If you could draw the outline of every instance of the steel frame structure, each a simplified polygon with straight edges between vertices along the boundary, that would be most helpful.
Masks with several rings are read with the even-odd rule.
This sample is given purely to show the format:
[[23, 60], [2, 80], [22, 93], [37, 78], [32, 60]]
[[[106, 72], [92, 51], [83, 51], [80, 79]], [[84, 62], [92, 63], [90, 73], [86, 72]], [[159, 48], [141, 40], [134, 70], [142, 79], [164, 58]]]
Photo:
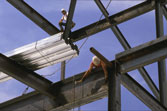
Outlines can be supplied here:
[[[1, 54], [0, 57], [0, 61], [4, 63], [3, 65], [0, 65], [0, 70], [3, 72], [7, 72], [11, 74], [14, 78], [24, 83], [37, 90], [35, 91], [9, 101], [0, 104], [0, 110], [11, 110], [15, 109], [16, 111], [28, 109], [36, 111], [41, 110], [53, 111], [64, 110], [68, 110], [72, 108], [92, 102], [102, 98], [108, 96], [108, 111], [121, 111], [120, 88], [120, 83], [124, 86], [145, 104], [152, 110], [155, 111], [159, 110], [162, 111], [167, 111], [167, 86], [166, 71], [165, 66], [166, 64], [164, 59], [167, 58], [167, 36], [164, 36], [163, 31], [163, 23], [162, 18], [163, 14], [167, 19], [167, 10], [165, 5], [167, 4], [167, 0], [148, 0], [144, 2], [113, 15], [109, 16], [107, 11], [104, 7], [100, 0], [95, 0], [95, 2], [105, 17], [106, 18], [102, 20], [94, 23], [84, 27], [71, 33], [70, 39], [75, 42], [89, 36], [106, 29], [111, 28], [114, 33], [126, 51], [123, 52], [116, 55], [116, 59], [110, 62], [102, 55], [97, 51], [95, 49], [91, 49], [91, 51], [105, 62], [108, 66], [109, 77], [108, 86], [104, 83], [103, 73], [101, 68], [96, 69], [92, 72], [93, 74], [86, 79], [82, 84], [85, 84], [82, 89], [80, 85], [76, 85], [74, 90], [74, 80], [78, 80], [82, 75], [83, 73], [74, 76], [56, 83], [52, 84], [52, 82], [40, 76], [20, 65], [16, 62]], [[157, 39], [133, 48], [132, 49], [119, 29], [117, 25], [131, 19], [148, 12], [155, 9], [156, 23]], [[29, 18], [40, 27], [49, 34], [52, 35], [60, 31], [36, 11], [22, 0], [6, 0], [11, 4]], [[152, 63], [158, 61], [160, 89], [159, 90], [151, 79], [144, 66]], [[127, 72], [135, 69], [139, 69], [139, 71], [150, 88], [154, 95], [152, 95], [137, 82], [128, 75]], [[71, 24], [76, 2], [76, 0], [71, 0], [71, 5], [70, 5], [68, 22], [65, 31], [64, 38], [66, 38], [70, 31], [70, 22]], [[20, 71], [24, 72], [24, 75], [32, 75], [27, 79], [20, 77]], [[39, 80], [31, 83], [27, 82], [34, 77]], [[42, 84], [43, 87], [39, 88], [37, 87]], [[46, 106], [42, 105], [45, 101]], [[64, 75], [62, 75], [62, 79], [64, 79]], [[72, 91], [75, 95], [71, 93]], [[109, 66], [112, 64], [112, 67]]]

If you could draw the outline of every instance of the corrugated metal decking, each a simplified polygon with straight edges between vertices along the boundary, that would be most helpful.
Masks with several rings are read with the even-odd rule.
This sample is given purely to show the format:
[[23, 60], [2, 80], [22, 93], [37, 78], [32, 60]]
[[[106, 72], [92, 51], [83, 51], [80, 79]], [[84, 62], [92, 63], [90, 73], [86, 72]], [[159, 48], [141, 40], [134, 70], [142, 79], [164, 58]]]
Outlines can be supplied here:
[[[59, 33], [46, 38], [41, 40], [24, 46], [11, 51], [7, 53], [5, 53], [6, 56], [16, 61], [27, 68], [33, 70], [33, 71], [49, 66], [63, 61], [77, 56], [79, 52], [76, 45], [70, 44], [66, 44], [64, 39], [61, 39], [63, 33]], [[7, 80], [11, 79], [11, 77], [1, 72], [0, 73], [0, 82], [3, 82]]]

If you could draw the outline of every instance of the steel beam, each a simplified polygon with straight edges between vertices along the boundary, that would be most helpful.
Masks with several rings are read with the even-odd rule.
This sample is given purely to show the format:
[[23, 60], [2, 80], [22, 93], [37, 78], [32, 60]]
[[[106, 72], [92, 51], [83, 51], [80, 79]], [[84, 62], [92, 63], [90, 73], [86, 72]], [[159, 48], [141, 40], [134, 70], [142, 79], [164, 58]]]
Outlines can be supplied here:
[[143, 88], [140, 84], [127, 74], [123, 74], [125, 75], [121, 75], [121, 84], [126, 88], [139, 99], [153, 111], [165, 111], [167, 110], [163, 105], [159, 103], [157, 99], [156, 99], [148, 92], [147, 91], [147, 90]]
[[[84, 73], [79, 74], [62, 81], [55, 83], [53, 87], [58, 91], [57, 95], [55, 100], [54, 101], [43, 95], [35, 91], [20, 97], [18, 97], [12, 100], [0, 104], [0, 110], [5, 111], [13, 110], [18, 111], [27, 110], [40, 111], [38, 110], [57, 111], [70, 110], [70, 109], [98, 100], [107, 96], [107, 86], [103, 83], [105, 82], [104, 77], [103, 70], [100, 68], [93, 70], [91, 75], [81, 84], [74, 85], [74, 81], [80, 79]], [[121, 83], [131, 92], [147, 105], [151, 110], [156, 111], [165, 111], [166, 109], [150, 94], [139, 84], [129, 76], [126, 73], [125, 75], [121, 75]]]
[[[144, 67], [141, 68], [137, 70], [139, 71], [141, 75], [144, 79], [149, 87], [151, 89], [153, 93], [157, 98], [158, 100], [159, 98], [159, 91], [157, 87], [156, 86], [147, 72]], [[125, 50], [127, 50], [131, 48], [131, 47], [127, 41], [124, 36], [121, 32], [117, 25], [113, 26], [111, 26], [111, 29], [121, 44]], [[103, 4], [102, 4], [100, 0], [95, 0], [96, 3], [103, 14], [108, 22], [112, 25], [112, 21], [110, 21], [108, 12], [105, 8]]]
[[[159, 92], [158, 88], [156, 86], [153, 81], [144, 67], [142, 67], [137, 70], [139, 71], [141, 75], [144, 79], [151, 90], [155, 96], [158, 100], [160, 99]], [[131, 49], [131, 47], [121, 32], [117, 26], [115, 26], [111, 27], [112, 30], [115, 35], [125, 50], [127, 50]]]
[[114, 68], [110, 69], [112, 68], [108, 69], [108, 75], [109, 73], [108, 78], [108, 111], [121, 111], [121, 94], [120, 90], [121, 91], [120, 76], [121, 75], [117, 74], [116, 73], [115, 66]]
[[42, 16], [30, 6], [22, 0], [7, 0], [8, 2], [21, 12], [36, 24], [46, 32], [51, 35], [55, 34], [61, 31], [58, 30], [60, 29], [58, 29], [52, 24]]
[[165, 16], [165, 17], [167, 21], [167, 8], [164, 4], [161, 8], [162, 8], [164, 16]]
[[54, 96], [49, 89], [52, 83], [52, 82], [48, 80], [34, 72], [26, 68], [5, 56], [1, 54], [0, 55], [0, 71], [1, 71], [20, 81], [29, 86], [42, 93], [43, 94], [44, 94], [52, 98], [54, 97]]
[[84, 27], [73, 32], [70, 38], [74, 39], [73, 40], [73, 42], [80, 40], [84, 38], [92, 35], [109, 28], [113, 25], [115, 25], [119, 24], [136, 17], [141, 15], [154, 9], [155, 3], [155, 1], [153, 0], [154, 1], [150, 0], [148, 0], [144, 2], [132, 7], [127, 9], [123, 11], [113, 15], [108, 18], [112, 21], [112, 25], [105, 19], [99, 21]]
[[162, 37], [155, 40], [153, 40], [144, 44], [138, 46], [128, 50], [120, 53], [116, 55], [116, 59], [119, 63], [120, 67], [120, 69], [119, 69], [121, 73], [123, 73], [139, 68], [152, 63], [166, 58], [167, 56], [167, 36], [163, 37]]
[[94, 0], [97, 5], [105, 17], [107, 21], [111, 23], [109, 18], [109, 14], [107, 10], [105, 8], [101, 1], [102, 0]]
[[61, 63], [61, 80], [64, 80], [65, 78], [65, 70], [66, 62], [64, 61], [62, 62]]
[[94, 54], [101, 60], [106, 64], [107, 64], [108, 68], [108, 111], [121, 111], [121, 101], [120, 86], [120, 76], [117, 74], [116, 76], [116, 67], [114, 62], [110, 63], [112, 62], [109, 61], [101, 54], [95, 49], [94, 48], [90, 48], [90, 51]]
[[[67, 18], [67, 22], [65, 28], [65, 30], [63, 36], [64, 40], [65, 39], [66, 41], [69, 36], [71, 29], [72, 25], [72, 21], [75, 8], [76, 4], [76, 0], [71, 0], [70, 6], [69, 9], [69, 13]], [[67, 42], [68, 42], [68, 41], [67, 40]]]
[[112, 63], [110, 62], [101, 54], [95, 49], [92, 47], [91, 46], [90, 51], [95, 55], [101, 60], [109, 67], [113, 66], [112, 65]]
[[[167, 76], [166, 69], [166, 65], [165, 58], [164, 60], [158, 61], [158, 66], [159, 78], [159, 82], [160, 96], [160, 100], [163, 105], [167, 107]], [[160, 1], [156, 0], [155, 8], [156, 22], [156, 32], [157, 38], [162, 37], [163, 37], [164, 33], [163, 18], [161, 6]]]

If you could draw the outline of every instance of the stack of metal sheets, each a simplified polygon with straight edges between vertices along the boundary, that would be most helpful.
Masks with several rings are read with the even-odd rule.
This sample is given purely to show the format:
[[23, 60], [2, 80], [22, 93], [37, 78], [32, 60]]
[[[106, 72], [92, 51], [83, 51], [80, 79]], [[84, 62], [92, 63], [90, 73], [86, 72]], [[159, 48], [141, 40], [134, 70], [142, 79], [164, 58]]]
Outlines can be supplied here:
[[[64, 39], [62, 39], [62, 34], [64, 33], [59, 33], [54, 35], [36, 42], [29, 44], [11, 51], [3, 55], [5, 55], [14, 60], [18, 63], [24, 66], [29, 69], [34, 71], [60, 62], [73, 58], [77, 56], [79, 52], [77, 46], [72, 44], [71, 42], [68, 42], [69, 44], [66, 43]], [[9, 76], [1, 72], [0, 75], [0, 82], [2, 82], [11, 79]]]

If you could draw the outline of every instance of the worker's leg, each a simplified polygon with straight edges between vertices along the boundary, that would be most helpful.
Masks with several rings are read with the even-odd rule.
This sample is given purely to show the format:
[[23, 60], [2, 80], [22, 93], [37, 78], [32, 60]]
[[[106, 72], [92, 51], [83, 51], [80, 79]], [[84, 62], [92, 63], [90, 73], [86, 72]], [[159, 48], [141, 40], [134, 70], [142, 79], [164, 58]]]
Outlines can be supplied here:
[[107, 82], [108, 77], [108, 73], [106, 64], [103, 62], [101, 62], [102, 67], [104, 72], [105, 79]]
[[63, 29], [62, 22], [59, 22], [60, 31], [63, 32]]
[[71, 29], [76, 25], [74, 24], [76, 23], [72, 22]]
[[63, 32], [64, 31], [63, 26], [67, 25], [65, 24], [67, 23], [59, 22], [60, 31]]

